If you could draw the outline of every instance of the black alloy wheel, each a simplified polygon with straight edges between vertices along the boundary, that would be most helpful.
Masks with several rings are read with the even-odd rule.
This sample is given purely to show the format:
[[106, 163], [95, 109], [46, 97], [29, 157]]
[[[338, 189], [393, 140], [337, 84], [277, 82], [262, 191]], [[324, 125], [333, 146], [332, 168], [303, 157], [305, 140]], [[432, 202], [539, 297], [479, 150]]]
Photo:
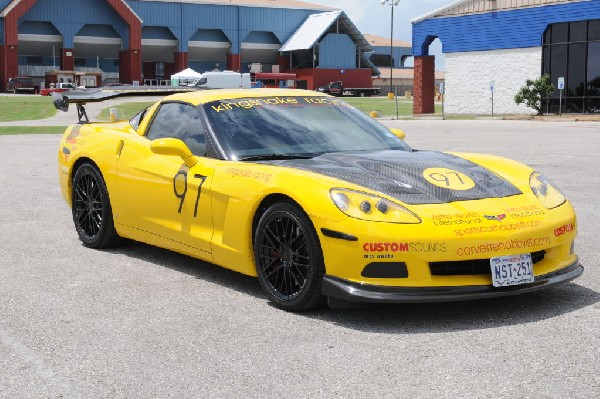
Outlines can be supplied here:
[[285, 202], [272, 205], [261, 217], [256, 228], [254, 245], [255, 261], [260, 284], [263, 290], [274, 304], [279, 308], [290, 311], [304, 311], [324, 306], [325, 300], [321, 293], [322, 279], [324, 272], [324, 261], [318, 238], [310, 220], [302, 210], [295, 205]]
[[112, 247], [118, 240], [118, 236], [115, 230], [109, 198], [105, 183], [101, 174], [96, 167], [87, 162], [78, 168], [73, 179], [72, 190], [72, 213], [75, 226], [80, 239], [85, 246], [98, 249]]

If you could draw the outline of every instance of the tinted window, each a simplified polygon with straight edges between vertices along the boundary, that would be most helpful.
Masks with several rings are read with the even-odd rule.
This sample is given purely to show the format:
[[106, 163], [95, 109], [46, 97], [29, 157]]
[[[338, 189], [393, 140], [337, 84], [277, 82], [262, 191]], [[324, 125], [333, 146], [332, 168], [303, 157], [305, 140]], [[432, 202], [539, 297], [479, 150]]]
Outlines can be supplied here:
[[587, 82], [587, 95], [594, 96], [600, 96], [600, 42], [590, 42], [588, 49], [588, 60], [587, 67], [588, 65]]
[[333, 152], [390, 149], [409, 150], [408, 146], [380, 124], [341, 100], [328, 97], [279, 97], [251, 98], [219, 101], [207, 104], [204, 107], [219, 142], [229, 158], [241, 160], [258, 156], [285, 155], [310, 157]]
[[395, 65], [395, 63], [391, 63], [390, 59], [391, 59], [389, 54], [385, 55], [386, 54], [373, 54], [370, 59], [373, 64], [377, 66], [386, 66]]
[[586, 112], [591, 113], [600, 113], [600, 98], [594, 98], [592, 99], [588, 99], [586, 102]]
[[583, 96], [585, 93], [585, 86], [586, 80], [585, 76], [586, 70], [586, 64], [581, 60], [584, 60], [586, 56], [586, 43], [569, 44], [568, 71], [568, 75], [566, 80], [567, 86], [567, 96]]
[[147, 111], [147, 108], [139, 112], [133, 117], [129, 120], [129, 124], [131, 125], [133, 129], [137, 131], [137, 130]]
[[206, 156], [206, 145], [205, 132], [201, 120], [200, 114], [197, 108], [188, 104], [178, 103], [163, 103], [158, 110], [147, 132], [146, 137], [151, 140], [162, 138], [176, 138], [185, 142], [194, 155], [202, 156]]
[[543, 38], [543, 43], [546, 44], [550, 44], [551, 42], [551, 34], [552, 30], [551, 26], [549, 26], [544, 33]]
[[590, 20], [589, 23], [588, 40], [600, 40], [600, 20]]
[[543, 65], [543, 73], [548, 74], [550, 73], [550, 59], [552, 46], [544, 46], [543, 49], [543, 61], [542, 59]]
[[570, 23], [570, 33], [569, 42], [581, 42], [587, 40], [587, 21], [579, 21]]
[[[600, 96], [600, 38], [600, 19], [584, 21], [575, 21], [567, 23], [558, 23], [549, 25], [544, 33], [544, 42], [542, 60], [542, 72], [550, 75], [552, 83], [556, 85], [559, 77], [565, 77], [566, 91], [562, 94], [568, 98], [578, 98], [585, 99], [585, 97]], [[590, 109], [586, 101], [573, 101], [566, 104], [575, 104], [568, 109]], [[553, 95], [558, 98], [558, 90]]]
[[564, 43], [568, 42], [569, 24], [567, 23], [558, 23], [552, 25], [552, 42], [555, 43]]
[[[567, 67], [567, 45], [552, 45], [550, 64], [551, 63], [550, 69], [551, 73], [551, 82], [556, 86], [559, 77], [566, 77]], [[556, 89], [555, 96], [559, 96], [559, 91]]]

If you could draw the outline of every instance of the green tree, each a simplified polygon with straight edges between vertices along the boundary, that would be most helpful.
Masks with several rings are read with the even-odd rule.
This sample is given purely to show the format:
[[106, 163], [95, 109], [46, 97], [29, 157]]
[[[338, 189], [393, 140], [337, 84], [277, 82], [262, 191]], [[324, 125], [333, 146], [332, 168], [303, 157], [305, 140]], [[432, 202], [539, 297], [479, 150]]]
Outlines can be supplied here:
[[549, 97], [556, 89], [554, 85], [550, 81], [549, 75], [545, 74], [536, 80], [527, 79], [526, 83], [517, 93], [514, 98], [515, 102], [518, 104], [523, 104], [537, 111], [540, 116], [542, 113], [542, 100]]

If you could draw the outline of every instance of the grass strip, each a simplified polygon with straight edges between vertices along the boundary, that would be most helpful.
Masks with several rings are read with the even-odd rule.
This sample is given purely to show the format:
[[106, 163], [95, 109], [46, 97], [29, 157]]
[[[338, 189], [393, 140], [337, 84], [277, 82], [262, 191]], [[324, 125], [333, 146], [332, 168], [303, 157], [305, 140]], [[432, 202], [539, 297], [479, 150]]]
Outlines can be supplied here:
[[[400, 117], [409, 117], [413, 116], [413, 101], [402, 98], [398, 98], [398, 101], [394, 100], [390, 100], [386, 97], [344, 97], [343, 99], [350, 104], [367, 114], [373, 111], [379, 111], [381, 117], [396, 117], [397, 114]], [[441, 104], [436, 103], [435, 108], [435, 114], [441, 114]], [[398, 112], [396, 109], [398, 106]]]
[[65, 132], [67, 126], [0, 126], [0, 135], [9, 135], [42, 134], [61, 134]]
[[52, 98], [33, 95], [27, 96], [5, 95], [7, 96], [0, 96], [0, 122], [4, 122], [26, 120], [38, 120], [48, 118], [54, 116], [57, 111], [52, 102]]
[[127, 120], [136, 115], [140, 111], [145, 108], [153, 104], [155, 102], [126, 102], [110, 107], [104, 108], [100, 113], [97, 118], [98, 120], [109, 121], [110, 119], [110, 108], [117, 108], [119, 113], [119, 119], [123, 120]]

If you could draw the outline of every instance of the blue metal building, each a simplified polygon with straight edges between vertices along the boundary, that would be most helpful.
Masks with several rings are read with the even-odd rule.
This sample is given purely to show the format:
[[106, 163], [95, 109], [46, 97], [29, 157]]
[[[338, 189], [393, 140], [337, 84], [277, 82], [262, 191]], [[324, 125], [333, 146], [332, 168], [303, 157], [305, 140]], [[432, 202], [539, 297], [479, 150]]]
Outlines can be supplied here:
[[[432, 60], [428, 51], [429, 46], [436, 37], [441, 40], [446, 60], [446, 102], [448, 112], [473, 114], [490, 113], [494, 105], [496, 113], [532, 113], [531, 109], [515, 105], [514, 95], [527, 79], [537, 78], [546, 73], [550, 75], [552, 83], [557, 87], [559, 78], [564, 78], [565, 86], [562, 95], [563, 111], [576, 112], [600, 112], [600, 19], [600, 0], [460, 0], [413, 20], [413, 51], [415, 58], [416, 73], [422, 82], [424, 93], [415, 93], [415, 97], [420, 96], [424, 103], [430, 104], [428, 83]], [[558, 89], [548, 103], [548, 110], [557, 112], [561, 94]], [[494, 93], [494, 104], [490, 103]]]
[[317, 37], [308, 49], [281, 50], [286, 42], [303, 26], [310, 16], [330, 12], [332, 8], [291, 0], [179, 0], [0, 0], [0, 88], [4, 88], [7, 78], [18, 75], [34, 76], [40, 82], [49, 69], [66, 70], [101, 70], [106, 78], [128, 83], [145, 79], [154, 80], [169, 78], [171, 74], [189, 67], [201, 72], [216, 68], [246, 72], [253, 66], [267, 72], [298, 68], [349, 69], [368, 69], [368, 77], [377, 69], [368, 61], [373, 49], [343, 12], [339, 11], [329, 25], [318, 25]]

